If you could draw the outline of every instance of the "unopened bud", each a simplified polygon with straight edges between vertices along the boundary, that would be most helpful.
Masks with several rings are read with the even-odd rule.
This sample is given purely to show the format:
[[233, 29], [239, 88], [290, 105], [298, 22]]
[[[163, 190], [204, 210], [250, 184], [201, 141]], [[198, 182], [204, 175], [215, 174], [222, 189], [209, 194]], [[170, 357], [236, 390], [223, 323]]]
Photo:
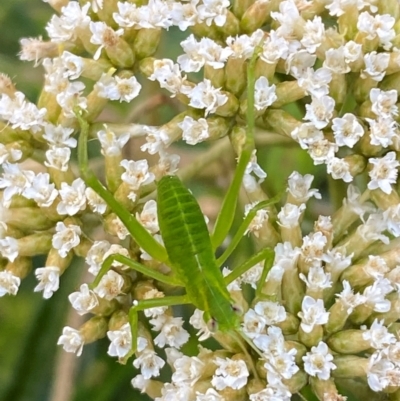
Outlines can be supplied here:
[[328, 338], [327, 342], [330, 348], [334, 351], [343, 354], [356, 354], [367, 350], [371, 348], [370, 341], [363, 338], [365, 332], [361, 330], [352, 329], [340, 331], [334, 334]]
[[108, 327], [108, 319], [103, 317], [95, 316], [90, 319], [86, 322], [80, 327], [79, 331], [83, 339], [85, 344], [91, 343], [97, 340], [105, 337]]
[[136, 58], [140, 60], [153, 55], [157, 49], [160, 41], [161, 35], [161, 29], [140, 29], [137, 34], [134, 40], [134, 50]]

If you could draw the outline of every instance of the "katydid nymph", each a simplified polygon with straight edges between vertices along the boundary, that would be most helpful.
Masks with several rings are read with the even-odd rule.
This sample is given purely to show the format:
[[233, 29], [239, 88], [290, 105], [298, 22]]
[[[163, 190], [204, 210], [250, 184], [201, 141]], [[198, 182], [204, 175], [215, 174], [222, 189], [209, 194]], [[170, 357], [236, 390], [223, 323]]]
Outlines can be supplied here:
[[[129, 320], [132, 336], [132, 347], [131, 354], [135, 352], [138, 333], [138, 312], [149, 308], [187, 304], [192, 304], [198, 309], [204, 311], [204, 320], [212, 331], [230, 332], [236, 340], [238, 334], [255, 349], [251, 342], [240, 330], [240, 315], [227, 289], [227, 285], [256, 264], [265, 260], [265, 268], [270, 268], [273, 260], [273, 251], [266, 248], [255, 255], [224, 278], [214, 255], [216, 249], [226, 237], [231, 227], [242, 180], [254, 147], [254, 87], [255, 83], [254, 72], [257, 55], [260, 49], [256, 48], [253, 56], [249, 63], [247, 77], [248, 81], [247, 88], [247, 129], [246, 142], [240, 155], [235, 175], [224, 199], [221, 211], [216, 221], [213, 233], [209, 234], [202, 212], [195, 198], [176, 176], [165, 176], [157, 183], [157, 205], [159, 225], [165, 248], [153, 238], [131, 213], [118, 203], [112, 195], [88, 168], [87, 142], [89, 126], [78, 110], [76, 114], [81, 127], [78, 150], [78, 156], [81, 174], [87, 185], [100, 195], [111, 209], [120, 219], [139, 246], [153, 258], [168, 265], [174, 274], [167, 276], [119, 254], [112, 255], [107, 258], [92, 285], [94, 287], [98, 284], [101, 278], [111, 267], [113, 262], [117, 261], [161, 283], [183, 287], [187, 292], [183, 295], [141, 300], [134, 303], [129, 312]], [[277, 197], [256, 205], [245, 218], [234, 237], [233, 242], [237, 241], [243, 234], [257, 211], [278, 201]], [[229, 255], [231, 249], [218, 260], [223, 263]]]

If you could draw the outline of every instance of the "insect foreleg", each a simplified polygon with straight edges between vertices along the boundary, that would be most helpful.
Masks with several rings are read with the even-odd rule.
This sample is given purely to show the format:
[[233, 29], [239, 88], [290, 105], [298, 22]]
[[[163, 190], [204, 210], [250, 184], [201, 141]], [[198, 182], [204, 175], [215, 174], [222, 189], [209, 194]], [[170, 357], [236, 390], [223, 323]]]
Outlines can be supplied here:
[[[253, 256], [241, 265], [234, 269], [230, 274], [225, 277], [225, 283], [228, 285], [258, 263], [266, 259], [274, 261], [274, 251], [269, 248], [265, 248]], [[272, 267], [272, 262], [271, 265]]]
[[106, 259], [103, 263], [101, 268], [95, 279], [91, 285], [92, 289], [93, 288], [97, 287], [102, 277], [109, 271], [111, 267], [114, 262], [118, 262], [128, 267], [158, 281], [169, 285], [176, 286], [182, 286], [179, 280], [174, 277], [168, 276], [152, 269], [133, 260], [123, 255], [119, 254], [112, 254], [106, 258]]
[[246, 231], [251, 223], [257, 212], [258, 211], [278, 202], [282, 196], [279, 194], [274, 197], [268, 200], [260, 202], [255, 206], [251, 209], [242, 222], [228, 246], [221, 256], [217, 260], [217, 264], [220, 266], [225, 262], [237, 246]]
[[168, 260], [168, 256], [164, 247], [154, 239], [152, 235], [139, 223], [137, 219], [114, 198], [113, 194], [106, 189], [91, 170], [88, 165], [88, 158], [87, 145], [89, 130], [89, 125], [82, 115], [82, 110], [75, 108], [74, 111], [79, 123], [81, 131], [79, 136], [78, 145], [78, 162], [82, 178], [84, 179], [86, 185], [91, 188], [106, 202], [109, 207], [119, 218], [125, 226], [128, 231], [138, 244], [143, 249], [152, 257], [157, 260], [164, 262]]
[[167, 296], [162, 298], [158, 298], [135, 301], [133, 306], [129, 309], [129, 321], [131, 329], [132, 342], [132, 346], [130, 354], [132, 354], [136, 351], [137, 347], [138, 329], [138, 312], [141, 311], [152, 308], [167, 306], [168, 307], [177, 305], [188, 304], [192, 303], [187, 295], [183, 295], [181, 296]]
[[246, 140], [241, 152], [233, 179], [224, 199], [220, 213], [217, 218], [211, 240], [214, 250], [224, 241], [231, 227], [233, 221], [240, 188], [246, 168], [251, 158], [252, 152], [255, 147], [254, 140], [254, 129], [255, 123], [254, 106], [255, 74], [255, 69], [256, 61], [262, 49], [262, 45], [258, 45], [255, 50], [247, 68], [247, 121]]

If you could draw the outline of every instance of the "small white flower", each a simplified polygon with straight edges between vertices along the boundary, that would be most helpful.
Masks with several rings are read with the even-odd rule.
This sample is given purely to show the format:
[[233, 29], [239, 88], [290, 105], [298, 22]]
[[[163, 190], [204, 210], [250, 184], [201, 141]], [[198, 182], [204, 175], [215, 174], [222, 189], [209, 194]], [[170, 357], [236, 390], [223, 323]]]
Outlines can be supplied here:
[[306, 333], [311, 333], [315, 325], [322, 325], [328, 323], [329, 313], [325, 311], [324, 303], [322, 299], [316, 300], [309, 296], [304, 296], [302, 303], [302, 311], [297, 314], [301, 319], [301, 326], [302, 330]]
[[85, 195], [88, 203], [91, 209], [96, 213], [103, 214], [106, 212], [107, 206], [106, 202], [91, 188], [87, 187], [85, 190]]
[[89, 312], [99, 304], [98, 300], [94, 292], [90, 290], [87, 284], [82, 284], [80, 287], [80, 291], [75, 292], [70, 294], [68, 298], [72, 306], [77, 312], [78, 314], [83, 315]]
[[61, 257], [65, 258], [70, 250], [80, 244], [81, 227], [74, 225], [70, 225], [66, 226], [63, 222], [57, 222], [56, 227], [56, 232], [52, 239], [52, 245], [58, 252]]
[[90, 42], [96, 45], [100, 45], [93, 57], [94, 60], [99, 60], [102, 49], [113, 46], [117, 43], [118, 39], [123, 33], [123, 28], [116, 31], [109, 27], [105, 22], [101, 21], [95, 22], [91, 21], [89, 25], [90, 29], [92, 33], [92, 37], [90, 38]]
[[380, 158], [370, 158], [369, 161], [373, 166], [372, 170], [369, 173], [371, 180], [368, 184], [368, 189], [372, 190], [375, 189], [380, 188], [384, 193], [389, 194], [392, 192], [391, 184], [395, 184], [397, 179], [398, 171], [397, 169], [400, 164], [396, 159], [396, 152], [388, 152], [384, 157]]
[[270, 87], [267, 77], [262, 76], [256, 80], [255, 85], [254, 100], [255, 104], [255, 108], [260, 111], [261, 110], [265, 110], [269, 106], [274, 103], [277, 99], [276, 92], [276, 87], [273, 83]]
[[122, 289], [124, 285], [124, 281], [123, 277], [119, 274], [112, 270], [109, 270], [101, 279], [94, 291], [99, 297], [110, 301], [120, 295]]
[[108, 349], [107, 353], [111, 356], [116, 356], [119, 358], [123, 358], [128, 354], [131, 349], [132, 343], [131, 328], [129, 323], [125, 323], [119, 330], [108, 331], [107, 334], [108, 337], [111, 342]]
[[183, 328], [183, 319], [179, 317], [174, 317], [163, 315], [161, 315], [156, 318], [149, 321], [153, 326], [153, 330], [157, 331], [161, 331], [159, 335], [154, 339], [154, 342], [158, 347], [163, 348], [166, 344], [171, 347], [179, 348], [188, 341], [189, 335], [187, 331]]
[[317, 377], [321, 380], [328, 380], [330, 377], [330, 371], [336, 369], [336, 364], [332, 363], [333, 357], [330, 353], [326, 343], [320, 341], [318, 345], [311, 348], [311, 352], [307, 352], [306, 356], [302, 357], [304, 364], [304, 369], [310, 376]]
[[205, 364], [202, 360], [197, 357], [191, 357], [184, 355], [174, 361], [173, 366], [175, 370], [172, 376], [172, 382], [184, 384], [192, 386], [200, 379], [203, 373], [205, 373]]
[[45, 167], [54, 168], [55, 170], [59, 170], [64, 172], [68, 170], [71, 153], [70, 148], [66, 147], [58, 148], [60, 147], [51, 147], [46, 153], [46, 160], [44, 163]]
[[110, 248], [111, 244], [107, 241], [103, 240], [104, 241], [95, 241], [87, 253], [85, 261], [89, 266], [89, 272], [94, 275], [97, 275], [105, 258], [105, 254]]
[[[154, 318], [160, 315], [163, 315], [168, 308], [167, 306], [160, 306], [162, 307], [157, 307], [146, 309], [144, 311], [145, 316], [148, 317], [154, 317]], [[164, 293], [156, 289], [152, 289], [148, 291], [143, 295], [143, 299], [147, 299], [162, 298], [165, 296]]]
[[380, 321], [376, 318], [369, 329], [364, 325], [360, 329], [364, 330], [362, 335], [363, 339], [370, 342], [371, 347], [378, 349], [382, 349], [391, 344], [396, 343], [396, 338], [393, 333], [389, 333], [387, 328], [384, 324], [384, 320]]
[[185, 116], [184, 120], [180, 123], [176, 124], [182, 129], [182, 138], [187, 144], [191, 145], [195, 145], [209, 138], [208, 125], [207, 120], [203, 118], [196, 120], [189, 116]]
[[159, 230], [157, 211], [157, 203], [153, 200], [148, 200], [145, 204], [140, 214], [136, 212], [136, 217], [139, 222], [152, 234], [156, 234]]
[[249, 338], [253, 338], [258, 336], [263, 333], [266, 325], [266, 319], [262, 315], [258, 314], [251, 308], [243, 315], [243, 322], [242, 327], [243, 331]]
[[164, 366], [165, 362], [163, 359], [157, 356], [154, 350], [149, 349], [145, 349], [140, 355], [139, 357], [134, 360], [133, 365], [137, 368], [141, 368], [141, 373], [145, 379], [149, 379], [153, 377], [159, 376], [160, 372], [160, 369]]
[[212, 332], [209, 329], [203, 318], [204, 312], [196, 308], [193, 314], [190, 318], [189, 322], [194, 328], [198, 330], [197, 334], [199, 341], [203, 341], [212, 336]]
[[390, 59], [390, 54], [382, 52], [383, 53], [378, 53], [375, 51], [364, 55], [365, 70], [362, 71], [360, 76], [365, 79], [369, 77], [373, 80], [379, 82], [383, 79], [386, 74], [386, 70], [389, 65]]
[[96, 82], [95, 87], [98, 91], [98, 96], [112, 100], [116, 100], [128, 102], [130, 102], [137, 97], [141, 89], [141, 86], [137, 80], [135, 76], [128, 78], [121, 78], [117, 76], [113, 77], [108, 74], [104, 73], [100, 79], [100, 80]]
[[263, 301], [257, 303], [254, 307], [255, 312], [260, 316], [262, 316], [265, 320], [267, 325], [271, 326], [277, 323], [282, 322], [286, 320], [286, 312], [284, 307], [277, 302], [267, 301]]
[[227, 358], [223, 359], [218, 357], [214, 359], [214, 362], [218, 367], [215, 372], [211, 381], [212, 385], [218, 390], [222, 390], [228, 387], [236, 390], [244, 387], [247, 383], [248, 378], [249, 374], [246, 364], [243, 360], [234, 360]]
[[74, 129], [61, 126], [62, 125], [55, 126], [49, 123], [44, 126], [45, 132], [43, 137], [51, 146], [56, 147], [66, 147], [75, 148], [77, 144], [77, 139], [69, 137], [74, 133]]
[[19, 252], [18, 241], [14, 238], [8, 236], [0, 240], [0, 253], [2, 257], [7, 258], [10, 262], [14, 262], [15, 260], [18, 256]]
[[306, 105], [306, 109], [307, 111], [304, 119], [309, 121], [314, 124], [317, 129], [321, 129], [326, 127], [329, 123], [331, 118], [332, 118], [335, 105], [334, 99], [330, 96], [324, 95], [319, 98], [313, 97], [311, 103]]
[[2, 166], [3, 170], [3, 174], [0, 178], [0, 188], [4, 189], [3, 196], [3, 203], [7, 208], [11, 202], [11, 198], [15, 195], [20, 195], [29, 187], [30, 187], [35, 175], [33, 171], [25, 170], [20, 168], [19, 164], [4, 163]]
[[61, 188], [59, 192], [61, 199], [57, 206], [57, 212], [61, 215], [66, 215], [72, 216], [76, 214], [80, 211], [86, 209], [85, 183], [81, 178], [77, 178], [77, 179], [73, 181], [71, 186], [64, 182], [61, 183]]
[[63, 334], [59, 338], [57, 344], [62, 345], [64, 350], [67, 352], [76, 353], [77, 356], [80, 356], [82, 353], [84, 342], [83, 338], [79, 331], [67, 326], [63, 328]]
[[34, 178], [30, 186], [24, 190], [24, 196], [29, 199], [33, 199], [40, 207], [49, 207], [52, 205], [58, 194], [58, 192], [55, 188], [55, 184], [50, 184], [50, 175], [47, 173], [38, 173]]
[[376, 115], [384, 118], [397, 116], [399, 112], [398, 113], [398, 108], [396, 104], [397, 100], [397, 90], [383, 91], [378, 88], [372, 88], [369, 94], [372, 105], [371, 104], [371, 109]]
[[101, 144], [102, 150], [102, 154], [107, 157], [120, 156], [122, 152], [122, 149], [128, 141], [129, 141], [130, 137], [129, 133], [124, 134], [117, 136], [110, 130], [106, 126], [106, 130], [101, 130], [97, 132], [97, 136]]
[[364, 130], [362, 126], [354, 115], [350, 113], [346, 113], [340, 118], [334, 118], [332, 121], [332, 128], [335, 139], [336, 144], [339, 146], [347, 146], [352, 149], [358, 141], [364, 134]]
[[59, 289], [59, 283], [60, 271], [59, 267], [55, 266], [49, 266], [42, 268], [37, 268], [35, 271], [35, 275], [39, 282], [39, 283], [34, 289], [35, 292], [43, 291], [43, 298], [48, 299], [53, 295], [53, 293]]
[[147, 185], [153, 182], [155, 178], [154, 173], [149, 172], [148, 163], [146, 159], [137, 161], [123, 159], [120, 164], [126, 171], [121, 175], [121, 179], [128, 185], [132, 192], [129, 194], [129, 198], [135, 201], [136, 197], [135, 192], [139, 190], [142, 185]]
[[217, 108], [223, 105], [228, 101], [228, 97], [224, 94], [221, 93], [221, 90], [213, 87], [210, 80], [205, 79], [189, 91], [184, 91], [190, 100], [189, 106], [199, 109], [205, 109], [205, 115], [216, 112]]
[[20, 285], [21, 279], [18, 277], [13, 275], [10, 271], [4, 270], [0, 272], [0, 297], [1, 297], [7, 294], [14, 295], [16, 295], [18, 291]]
[[317, 199], [321, 199], [321, 195], [318, 189], [310, 189], [314, 176], [307, 174], [303, 176], [295, 171], [288, 177], [288, 185], [287, 192], [289, 192], [291, 196], [295, 198], [298, 204], [305, 203], [312, 197], [314, 197]]

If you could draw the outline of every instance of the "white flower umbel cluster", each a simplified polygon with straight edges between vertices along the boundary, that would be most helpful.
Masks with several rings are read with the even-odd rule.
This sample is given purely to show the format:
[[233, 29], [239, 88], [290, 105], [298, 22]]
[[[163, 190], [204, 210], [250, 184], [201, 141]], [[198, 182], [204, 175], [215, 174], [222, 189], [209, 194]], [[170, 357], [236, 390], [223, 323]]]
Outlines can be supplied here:
[[[39, 284], [33, 289], [47, 299], [63, 285], [63, 274], [75, 257], [84, 258], [94, 283], [83, 283], [68, 297], [74, 311], [89, 318], [80, 328], [65, 327], [57, 342], [67, 351], [81, 355], [85, 345], [107, 336], [110, 341], [108, 354], [125, 364], [130, 357], [140, 374], [133, 378], [132, 385], [156, 401], [286, 401], [311, 391], [321, 401], [346, 400], [340, 391], [362, 400], [400, 400], [400, 185], [397, 178], [400, 164], [399, 96], [400, 90], [400, 4], [399, 0], [256, 0], [212, 0], [84, 1], [64, 0], [46, 26], [48, 39], [21, 39], [21, 59], [44, 67], [43, 89], [35, 105], [6, 76], [0, 75], [0, 212], [0, 296], [17, 294], [21, 281], [33, 270]], [[240, 232], [254, 243], [246, 250], [237, 246], [235, 232], [224, 241], [222, 252], [233, 243], [236, 253], [221, 270], [226, 277], [242, 262], [248, 260], [249, 269], [227, 285], [239, 323], [228, 330], [220, 330], [208, 310], [195, 310], [188, 322], [185, 307], [171, 308], [170, 295], [178, 294], [173, 284], [182, 282], [167, 257], [157, 259], [150, 243], [162, 249], [164, 235], [160, 229], [154, 192], [161, 177], [177, 173], [186, 180], [200, 175], [195, 194], [208, 181], [225, 189], [233, 174], [226, 171], [230, 145], [239, 157], [244, 145], [251, 97], [247, 91], [247, 69], [255, 51], [254, 88], [255, 148], [246, 167], [242, 165], [245, 206], [242, 211], [249, 224]], [[274, 175], [287, 185], [279, 203], [250, 213], [277, 188], [267, 175], [263, 149], [265, 143], [271, 156], [276, 148], [279, 162], [302, 172]], [[82, 161], [77, 114], [88, 123], [89, 145], [99, 143], [98, 156], [89, 160], [89, 168], [101, 177], [104, 187], [96, 189], [80, 171]], [[162, 39], [169, 29], [187, 32], [176, 58]], [[311, 162], [297, 168], [295, 158], [284, 151], [295, 146]], [[134, 112], [122, 122], [118, 108], [130, 103]], [[139, 313], [139, 322], [129, 310], [145, 303], [150, 307]], [[312, 189], [314, 176], [303, 171], [314, 164], [319, 175]], [[32, 266], [35, 255], [46, 255], [44, 266]], [[171, 106], [160, 120], [156, 108], [161, 104]], [[168, 380], [159, 380], [163, 368], [172, 372]], [[181, 166], [179, 152], [194, 147], [200, 153], [183, 153]], [[161, 274], [169, 277], [172, 285], [160, 285]], [[258, 250], [271, 250], [263, 260], [257, 259]], [[133, 217], [144, 227], [123, 224]], [[127, 211], [127, 219], [118, 218], [120, 207]], [[164, 124], [152, 125], [141, 123], [162, 120]], [[196, 282], [198, 272], [186, 272]]]

